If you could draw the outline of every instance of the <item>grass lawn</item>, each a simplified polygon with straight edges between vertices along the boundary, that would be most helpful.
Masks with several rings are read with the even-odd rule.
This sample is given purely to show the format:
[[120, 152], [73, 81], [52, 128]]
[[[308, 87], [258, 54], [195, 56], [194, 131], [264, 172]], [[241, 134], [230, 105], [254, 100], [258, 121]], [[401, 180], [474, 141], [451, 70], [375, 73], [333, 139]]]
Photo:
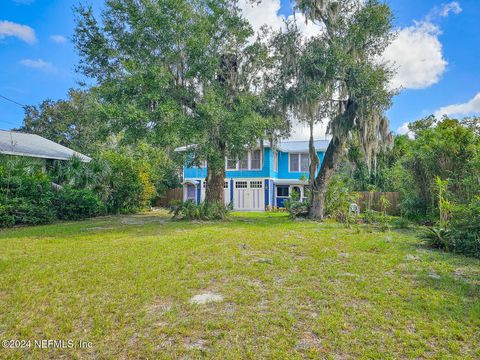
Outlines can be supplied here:
[[[83, 222], [4, 230], [0, 231], [0, 339], [39, 340], [43, 339], [74, 340], [76, 349], [0, 349], [0, 358], [148, 358], [279, 359], [316, 358], [349, 359], [448, 358], [469, 359], [480, 358], [480, 261], [421, 248], [413, 234], [404, 231], [380, 233], [361, 227], [346, 228], [337, 224], [290, 220], [283, 214], [237, 214], [229, 222], [173, 222], [162, 212], [148, 215], [102, 218]], [[223, 296], [223, 300], [202, 305], [190, 303], [191, 297], [208, 292]], [[92, 346], [86, 349], [78, 348], [78, 341], [90, 341]]]

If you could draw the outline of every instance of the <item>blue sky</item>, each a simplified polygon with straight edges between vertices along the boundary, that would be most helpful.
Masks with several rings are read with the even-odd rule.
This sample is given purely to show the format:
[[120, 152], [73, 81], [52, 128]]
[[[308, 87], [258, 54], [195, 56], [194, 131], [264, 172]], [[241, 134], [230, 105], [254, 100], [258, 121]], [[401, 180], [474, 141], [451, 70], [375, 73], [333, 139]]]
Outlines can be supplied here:
[[[480, 112], [480, 69], [479, 65], [480, 45], [480, 27], [477, 22], [480, 17], [480, 0], [441, 1], [429, 0], [388, 0], [394, 12], [398, 36], [397, 40], [387, 52], [386, 59], [396, 61], [400, 72], [393, 85], [405, 87], [395, 98], [393, 106], [388, 113], [392, 130], [396, 131], [406, 123], [433, 113], [440, 115], [444, 113], [461, 116]], [[74, 87], [81, 78], [74, 70], [77, 63], [77, 56], [71, 42], [74, 25], [72, 7], [78, 1], [70, 0], [0, 0], [0, 94], [23, 104], [37, 104], [46, 98], [55, 99], [65, 98], [69, 88]], [[288, 17], [291, 13], [290, 0], [263, 0], [262, 6], [253, 8], [243, 4], [245, 15], [255, 27], [265, 23], [274, 26], [280, 26], [282, 17]], [[0, 98], [0, 129], [8, 129], [19, 126], [23, 119], [23, 109], [17, 105]], [[310, 25], [305, 28], [306, 35], [315, 33], [315, 28]], [[91, 1], [99, 7], [104, 1]]]

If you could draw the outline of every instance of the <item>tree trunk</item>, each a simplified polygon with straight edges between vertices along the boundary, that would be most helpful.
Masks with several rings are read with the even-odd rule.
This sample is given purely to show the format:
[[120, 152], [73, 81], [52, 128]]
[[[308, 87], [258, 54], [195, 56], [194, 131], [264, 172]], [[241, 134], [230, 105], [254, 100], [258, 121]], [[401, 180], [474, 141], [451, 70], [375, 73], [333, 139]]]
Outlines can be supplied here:
[[[312, 119], [309, 124], [310, 128], [309, 151], [310, 158], [309, 177], [309, 186], [310, 194], [313, 194], [313, 188], [317, 169], [320, 162], [314, 144], [314, 138], [313, 134], [314, 120]], [[314, 196], [312, 195], [309, 200], [309, 207], [312, 207], [313, 201]]]
[[325, 198], [332, 175], [333, 176], [336, 166], [340, 160], [343, 152], [344, 142], [335, 136], [330, 142], [324, 157], [320, 171], [312, 184], [311, 199], [311, 204], [308, 216], [310, 219], [323, 220], [325, 212]]
[[225, 167], [221, 166], [218, 170], [212, 167], [207, 165], [207, 175], [206, 194], [205, 201], [208, 203], [219, 203], [224, 204], [224, 193], [225, 171]]
[[327, 190], [331, 179], [337, 166], [341, 160], [348, 135], [351, 130], [354, 126], [357, 114], [358, 106], [355, 101], [349, 99], [341, 108], [340, 114], [334, 119], [335, 123], [331, 126], [333, 129], [333, 137], [330, 142], [324, 157], [320, 171], [316, 177], [312, 187], [312, 198], [311, 205], [308, 216], [310, 219], [323, 220], [325, 213], [325, 199]]
[[217, 151], [211, 156], [207, 157], [207, 167], [206, 190], [205, 203], [224, 203], [224, 194], [225, 170], [225, 164], [226, 148], [225, 143], [221, 142], [217, 144], [218, 153]]

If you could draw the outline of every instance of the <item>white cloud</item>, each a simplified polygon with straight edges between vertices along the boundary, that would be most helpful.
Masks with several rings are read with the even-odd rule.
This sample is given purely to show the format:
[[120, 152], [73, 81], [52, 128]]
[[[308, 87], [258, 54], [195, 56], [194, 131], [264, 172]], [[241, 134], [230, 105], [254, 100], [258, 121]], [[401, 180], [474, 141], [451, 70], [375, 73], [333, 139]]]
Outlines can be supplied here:
[[441, 78], [447, 68], [448, 62], [444, 59], [442, 45], [438, 38], [441, 32], [439, 28], [431, 23], [425, 22], [416, 22], [414, 25], [400, 30], [396, 38], [386, 50], [383, 58], [394, 65], [396, 69], [396, 73], [391, 83], [391, 88], [420, 89], [426, 88], [438, 82]]
[[453, 116], [451, 115], [462, 116], [467, 116], [471, 115], [480, 114], [480, 92], [475, 97], [467, 102], [463, 103], [446, 106], [441, 108], [435, 112], [435, 116], [440, 119], [444, 115]]
[[[291, 133], [289, 139], [290, 140], [309, 140], [310, 136], [310, 130], [308, 125], [301, 123], [297, 120], [294, 120], [292, 123]], [[328, 138], [326, 134], [327, 128], [329, 121], [325, 120], [321, 123], [314, 125], [314, 139], [318, 140], [322, 140]]]
[[29, 44], [33, 44], [37, 41], [36, 37], [35, 32], [31, 27], [8, 21], [0, 21], [0, 39], [11, 36], [16, 37], [24, 41]]
[[27, 67], [39, 70], [46, 72], [56, 72], [57, 70], [54, 65], [41, 59], [36, 60], [28, 59], [24, 59], [20, 61], [20, 64]]
[[[266, 25], [274, 30], [284, 29], [286, 28], [285, 23], [286, 19], [285, 16], [279, 14], [279, 12], [281, 7], [280, 0], [263, 0], [259, 3], [253, 3], [249, 0], [240, 0], [238, 4], [239, 7], [242, 11], [243, 16], [249, 21], [254, 31], [258, 32], [262, 26]], [[311, 37], [319, 33], [321, 28], [317, 25], [311, 22], [306, 23], [304, 15], [300, 13], [296, 13], [295, 16], [299, 30], [303, 33], [306, 38]], [[289, 15], [288, 20], [294, 20], [294, 15]]]
[[422, 21], [415, 21], [413, 25], [399, 30], [397, 38], [392, 43], [386, 50], [384, 54], [384, 59], [395, 65], [397, 72], [391, 83], [391, 88], [418, 89], [423, 89], [433, 85], [440, 81], [447, 68], [448, 62], [444, 59], [443, 48], [439, 38], [441, 31], [440, 27], [433, 22], [437, 19], [462, 12], [462, 8], [458, 2], [454, 1], [440, 6], [434, 7]]
[[66, 42], [67, 40], [65, 36], [59, 35], [53, 35], [49, 37], [54, 42], [60, 44], [62, 44]]
[[449, 3], [443, 4], [441, 6], [437, 6], [432, 9], [429, 13], [426, 18], [429, 22], [439, 17], [447, 17], [452, 13], [457, 15], [461, 13], [463, 10], [460, 5], [457, 1], [454, 1]]

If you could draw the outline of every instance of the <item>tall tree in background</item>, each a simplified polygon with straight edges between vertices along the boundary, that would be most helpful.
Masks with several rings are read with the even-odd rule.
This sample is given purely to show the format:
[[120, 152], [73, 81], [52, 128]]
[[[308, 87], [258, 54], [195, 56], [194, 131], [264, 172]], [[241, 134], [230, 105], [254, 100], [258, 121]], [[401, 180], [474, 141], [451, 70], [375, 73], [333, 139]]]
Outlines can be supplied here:
[[25, 109], [25, 116], [23, 124], [18, 130], [39, 135], [85, 154], [92, 154], [98, 149], [98, 145], [103, 142], [109, 133], [109, 127], [99, 110], [98, 104], [93, 94], [89, 91], [83, 91], [71, 89], [68, 94], [68, 99], [55, 101], [49, 100], [45, 100], [38, 106], [27, 106]]
[[[311, 202], [308, 217], [315, 219], [322, 219], [324, 215], [325, 195], [331, 178], [342, 157], [348, 138], [355, 133], [360, 140], [368, 163], [371, 164], [380, 145], [389, 139], [388, 122], [383, 113], [390, 106], [393, 93], [388, 88], [390, 72], [386, 65], [379, 60], [382, 53], [391, 40], [392, 16], [389, 6], [376, 0], [362, 2], [358, 0], [298, 0], [297, 7], [309, 20], [321, 25], [322, 33], [308, 42], [299, 61], [297, 81], [300, 89], [306, 88], [318, 92], [317, 96], [311, 96], [312, 91], [306, 97], [304, 91], [299, 92], [311, 111], [329, 114], [330, 120], [328, 131], [332, 138], [319, 172], [311, 183]], [[311, 149], [312, 157], [316, 156]]]
[[109, 117], [116, 120], [116, 124], [127, 140], [145, 138], [154, 145], [171, 147], [181, 144], [196, 144], [188, 149], [193, 162], [207, 160], [208, 166], [206, 202], [219, 202], [223, 200], [226, 156], [240, 156], [247, 146], [255, 146], [262, 139], [275, 133], [275, 129], [282, 126], [281, 118], [263, 93], [265, 69], [269, 63], [269, 52], [262, 41], [252, 41], [253, 32], [249, 24], [241, 16], [234, 0], [209, 1], [205, 0], [149, 1], [108, 0], [102, 13], [102, 22], [97, 21], [91, 8], [80, 6], [76, 9], [77, 23], [74, 41], [81, 58], [79, 71], [98, 82], [98, 93]]

